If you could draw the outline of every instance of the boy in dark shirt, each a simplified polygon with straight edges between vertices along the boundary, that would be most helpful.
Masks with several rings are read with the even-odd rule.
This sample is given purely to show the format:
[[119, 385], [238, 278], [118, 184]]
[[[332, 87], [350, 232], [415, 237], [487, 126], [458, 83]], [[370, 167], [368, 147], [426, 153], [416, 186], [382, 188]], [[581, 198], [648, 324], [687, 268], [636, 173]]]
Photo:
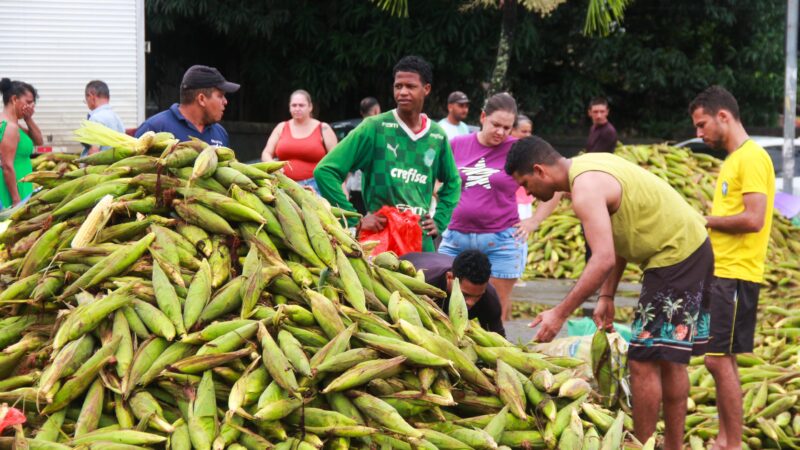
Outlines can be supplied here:
[[461, 253], [455, 258], [440, 253], [421, 252], [404, 254], [401, 259], [410, 261], [418, 270], [422, 270], [427, 283], [447, 292], [447, 299], [437, 300], [437, 304], [443, 311], [447, 312], [449, 307], [449, 298], [452, 288], [452, 281], [454, 277], [459, 279], [460, 287], [469, 310], [469, 319], [478, 318], [481, 327], [488, 331], [492, 331], [505, 336], [505, 332], [501, 318], [501, 308], [499, 298], [495, 290], [489, 283], [489, 279], [491, 272], [491, 265], [487, 256], [479, 251], [475, 250], [469, 250]]

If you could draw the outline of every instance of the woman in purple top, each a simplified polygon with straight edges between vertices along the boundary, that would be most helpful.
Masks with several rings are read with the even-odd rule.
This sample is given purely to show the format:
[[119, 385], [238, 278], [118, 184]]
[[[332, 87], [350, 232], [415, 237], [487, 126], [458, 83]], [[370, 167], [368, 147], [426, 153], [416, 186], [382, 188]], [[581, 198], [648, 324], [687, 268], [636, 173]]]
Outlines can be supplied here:
[[515, 139], [509, 135], [514, 126], [517, 114], [516, 102], [512, 96], [506, 93], [500, 93], [489, 98], [481, 114], [482, 127], [479, 132], [454, 138], [450, 142], [462, 181], [462, 191], [460, 200], [453, 213], [450, 224], [443, 234], [438, 252], [453, 256], [470, 249], [479, 250], [488, 256], [492, 265], [490, 282], [497, 292], [502, 308], [504, 321], [510, 319], [511, 308], [510, 293], [516, 281], [524, 272], [523, 252], [526, 245], [527, 234], [519, 226], [520, 221], [516, 199], [517, 183], [504, 170], [506, 157]]

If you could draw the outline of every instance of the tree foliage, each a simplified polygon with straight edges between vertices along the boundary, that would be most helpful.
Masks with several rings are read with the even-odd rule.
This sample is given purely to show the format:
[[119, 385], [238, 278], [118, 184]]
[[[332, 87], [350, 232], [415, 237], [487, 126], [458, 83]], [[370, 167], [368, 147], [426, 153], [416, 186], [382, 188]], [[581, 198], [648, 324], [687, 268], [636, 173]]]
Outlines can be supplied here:
[[518, 92], [527, 102], [527, 107], [539, 112], [540, 122], [547, 127], [585, 124], [583, 111], [589, 98], [595, 94], [610, 97], [614, 123], [629, 131], [665, 137], [691, 128], [686, 110], [688, 103], [699, 91], [712, 84], [722, 84], [732, 91], [739, 100], [746, 125], [774, 125], [781, 106], [783, 70], [783, 44], [785, 4], [776, 0], [753, 2], [742, 0], [654, 0], [646, 2], [633, 2], [626, 12], [625, 26], [604, 39], [581, 39], [580, 26], [568, 20], [582, 10], [578, 2], [571, 2], [556, 11], [550, 19], [528, 27], [530, 42], [518, 28], [519, 49], [530, 48], [538, 37], [547, 37], [549, 45], [540, 46], [541, 57], [528, 59], [533, 63], [522, 67], [525, 56], [517, 54], [517, 80], [510, 83], [517, 86], [528, 77], [536, 79], [534, 91]]
[[[185, 67], [199, 63], [217, 66], [227, 78], [242, 84], [242, 90], [230, 98], [226, 120], [274, 121], [287, 119], [288, 94], [301, 87], [313, 93], [315, 110], [324, 121], [357, 116], [357, 102], [366, 95], [377, 96], [385, 110], [392, 107], [391, 68], [403, 54], [420, 54], [434, 65], [433, 91], [425, 109], [435, 117], [444, 114], [446, 94], [458, 88], [473, 98], [472, 118], [476, 118], [492, 73], [500, 35], [501, 11], [497, 9], [462, 9], [468, 1], [408, 0], [409, 19], [394, 17], [367, 0], [253, 0], [247, 3], [230, 0], [147, 0], [147, 35], [153, 46], [148, 61], [149, 110], [162, 109], [177, 100], [177, 87]], [[709, 84], [720, 83], [732, 90], [739, 100], [746, 125], [773, 125], [781, 109], [785, 4], [777, 0], [655, 0], [632, 2], [625, 11], [625, 21], [602, 40], [583, 35], [589, 0], [571, 0], [544, 17], [519, 6], [508, 72], [508, 86], [525, 112], [532, 114], [539, 133], [571, 132], [586, 133], [585, 105], [593, 95], [607, 95], [612, 103], [611, 119], [619, 129], [635, 133], [666, 137], [692, 130], [685, 107], [694, 95]]]
[[630, 2], [630, 0], [597, 0], [589, 2], [584, 29], [585, 35], [596, 35], [607, 36], [612, 30], [621, 24], [624, 15], [624, 11]]
[[[590, 0], [586, 16], [584, 31], [586, 35], [608, 35], [610, 31], [622, 21], [625, 9], [631, 0]], [[543, 16], [547, 15], [567, 0], [521, 0], [518, 4], [528, 11], [537, 13]], [[371, 0], [380, 8], [397, 17], [408, 17], [408, 0]], [[468, 0], [462, 7], [462, 11], [474, 8], [508, 8], [510, 3], [516, 4], [516, 0]], [[500, 46], [506, 45], [501, 37]]]

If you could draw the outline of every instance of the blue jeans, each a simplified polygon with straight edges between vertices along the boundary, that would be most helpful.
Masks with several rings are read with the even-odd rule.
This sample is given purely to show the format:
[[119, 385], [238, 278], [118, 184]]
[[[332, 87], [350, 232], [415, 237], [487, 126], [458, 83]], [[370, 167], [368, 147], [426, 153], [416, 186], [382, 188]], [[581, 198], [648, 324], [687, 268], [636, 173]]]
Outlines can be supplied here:
[[495, 233], [463, 233], [449, 229], [445, 230], [442, 236], [442, 241], [439, 247], [438, 252], [454, 257], [466, 250], [478, 250], [487, 255], [491, 264], [491, 276], [495, 278], [506, 279], [520, 278], [524, 272], [525, 264], [523, 259], [527, 249], [527, 243], [514, 238], [515, 227], [511, 227], [505, 230]]
[[314, 192], [318, 195], [320, 195], [319, 189], [316, 181], [314, 178], [310, 178], [305, 180], [297, 181], [298, 184], [304, 187], [308, 186], [314, 189]]

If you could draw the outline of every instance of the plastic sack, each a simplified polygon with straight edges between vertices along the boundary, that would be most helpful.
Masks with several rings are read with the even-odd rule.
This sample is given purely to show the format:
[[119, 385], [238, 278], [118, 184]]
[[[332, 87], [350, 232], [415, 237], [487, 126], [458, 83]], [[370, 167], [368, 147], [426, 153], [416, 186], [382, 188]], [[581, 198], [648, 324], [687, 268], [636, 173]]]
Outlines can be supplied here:
[[372, 252], [373, 256], [386, 251], [392, 251], [399, 256], [412, 252], [418, 252], [422, 250], [422, 230], [419, 224], [420, 217], [409, 210], [401, 211], [391, 206], [383, 206], [374, 214], [386, 217], [386, 226], [380, 231], [361, 230], [358, 237], [359, 242], [374, 241], [378, 242]]
[[[581, 375], [589, 377], [593, 377], [592, 370], [592, 348], [593, 332], [592, 334], [581, 336], [573, 336], [554, 339], [550, 342], [546, 343], [536, 343], [532, 342], [527, 346], [530, 351], [541, 353], [547, 356], [556, 357], [570, 357], [583, 360], [586, 364], [580, 367], [583, 369]], [[613, 348], [615, 355], [627, 354], [628, 344], [620, 333], [608, 333], [609, 343]]]
[[[580, 336], [593, 335], [597, 329], [596, 325], [592, 319], [588, 317], [584, 317], [580, 319], [570, 319], [567, 323], [568, 336]], [[615, 322], [613, 325], [615, 330], [619, 333], [626, 342], [630, 342], [632, 336], [632, 332], [630, 326]]]
[[529, 350], [549, 356], [554, 357], [570, 357], [583, 360], [586, 364], [580, 366], [581, 371], [580, 375], [588, 378], [592, 378], [591, 363], [591, 351], [592, 335], [586, 336], [574, 336], [554, 339], [550, 342], [544, 343], [532, 343], [528, 345]]
[[17, 409], [12, 407], [8, 407], [5, 403], [0, 406], [0, 434], [7, 428], [17, 425], [25, 423], [26, 419], [24, 415], [21, 411]]

